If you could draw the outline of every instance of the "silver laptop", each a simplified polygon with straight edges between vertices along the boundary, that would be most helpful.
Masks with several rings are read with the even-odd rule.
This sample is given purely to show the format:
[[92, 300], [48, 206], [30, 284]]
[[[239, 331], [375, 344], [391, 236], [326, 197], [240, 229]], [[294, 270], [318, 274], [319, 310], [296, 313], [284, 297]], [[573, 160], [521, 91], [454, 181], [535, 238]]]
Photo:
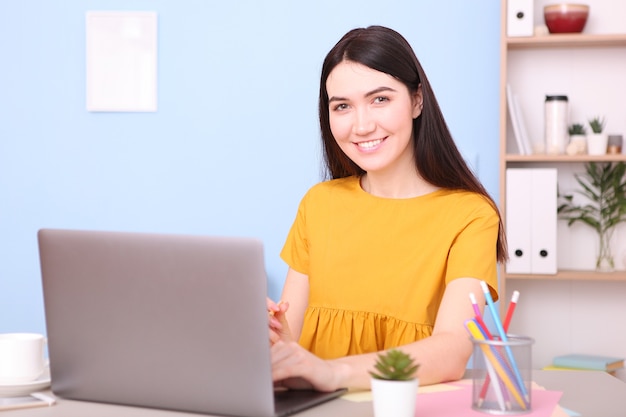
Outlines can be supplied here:
[[289, 415], [336, 397], [342, 392], [324, 393], [312, 391], [275, 392], [272, 384], [266, 306], [266, 279], [262, 242], [251, 238], [215, 237], [48, 229], [42, 229], [38, 235], [53, 393], [64, 398], [241, 417], [269, 417]]

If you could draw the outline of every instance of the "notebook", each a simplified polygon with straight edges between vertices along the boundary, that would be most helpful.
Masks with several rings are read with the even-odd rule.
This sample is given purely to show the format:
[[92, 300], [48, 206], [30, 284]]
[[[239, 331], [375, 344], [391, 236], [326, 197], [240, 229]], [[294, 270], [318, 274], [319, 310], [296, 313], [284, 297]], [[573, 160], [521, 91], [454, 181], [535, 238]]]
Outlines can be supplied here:
[[74, 230], [43, 229], [38, 232], [38, 239], [50, 364], [52, 391], [62, 398], [242, 417], [269, 417], [289, 415], [339, 396], [342, 392], [291, 391], [275, 393], [272, 383], [266, 307], [266, 279], [262, 242], [252, 238], [176, 235]]
[[597, 370], [610, 372], [615, 371], [624, 367], [624, 358], [620, 357], [586, 354], [569, 354], [565, 355], [557, 356], [553, 358], [553, 367], [558, 368], [584, 369], [593, 370]]

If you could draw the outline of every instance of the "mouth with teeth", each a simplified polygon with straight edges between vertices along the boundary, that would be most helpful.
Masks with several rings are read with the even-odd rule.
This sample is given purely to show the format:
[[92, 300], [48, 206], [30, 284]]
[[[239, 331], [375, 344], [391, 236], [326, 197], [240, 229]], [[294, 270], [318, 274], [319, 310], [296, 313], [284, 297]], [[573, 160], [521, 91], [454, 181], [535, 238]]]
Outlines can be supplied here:
[[385, 139], [378, 139], [374, 140], [355, 143], [355, 145], [359, 148], [363, 150], [372, 150], [378, 147], [384, 140]]

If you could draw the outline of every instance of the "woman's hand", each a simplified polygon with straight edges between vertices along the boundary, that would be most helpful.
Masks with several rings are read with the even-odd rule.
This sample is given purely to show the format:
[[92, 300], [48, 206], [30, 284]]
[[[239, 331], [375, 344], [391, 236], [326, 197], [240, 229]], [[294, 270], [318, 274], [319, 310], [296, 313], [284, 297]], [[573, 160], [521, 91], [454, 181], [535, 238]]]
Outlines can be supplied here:
[[278, 341], [271, 346], [272, 371], [274, 382], [278, 385], [294, 389], [308, 389], [312, 388], [321, 391], [333, 391], [341, 387], [338, 382], [340, 365], [334, 362], [321, 359], [300, 346], [297, 342], [290, 342]]
[[287, 342], [291, 342], [293, 339], [285, 314], [289, 307], [288, 303], [282, 301], [278, 303], [274, 303], [271, 299], [266, 298], [269, 321], [269, 334], [270, 344], [272, 345], [281, 340]]

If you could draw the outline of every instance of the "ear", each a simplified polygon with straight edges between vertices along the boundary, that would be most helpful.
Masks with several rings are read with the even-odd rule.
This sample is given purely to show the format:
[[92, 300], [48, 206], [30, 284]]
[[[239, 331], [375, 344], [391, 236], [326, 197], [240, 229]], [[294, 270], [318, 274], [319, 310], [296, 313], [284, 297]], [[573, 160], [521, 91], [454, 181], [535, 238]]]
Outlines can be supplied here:
[[412, 95], [412, 115], [413, 119], [414, 119], [420, 116], [423, 108], [423, 96], [421, 84], [420, 84], [417, 89]]

